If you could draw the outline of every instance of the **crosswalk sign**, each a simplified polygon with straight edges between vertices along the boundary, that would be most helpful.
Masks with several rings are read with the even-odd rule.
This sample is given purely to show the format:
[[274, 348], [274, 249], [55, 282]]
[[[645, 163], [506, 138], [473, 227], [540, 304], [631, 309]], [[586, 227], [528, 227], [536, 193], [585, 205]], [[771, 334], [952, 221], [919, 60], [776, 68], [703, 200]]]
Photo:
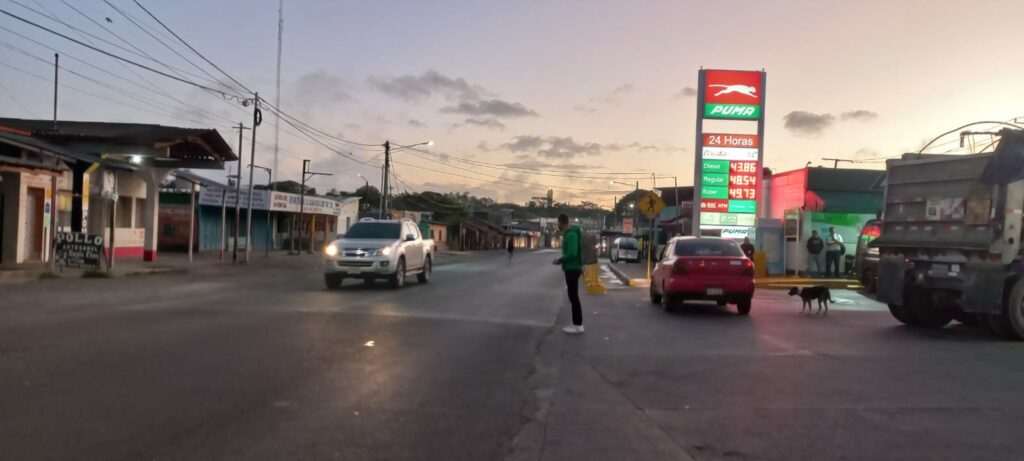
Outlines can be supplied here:
[[652, 219], [660, 214], [660, 212], [664, 209], [665, 205], [664, 201], [655, 193], [650, 191], [648, 191], [636, 202], [640, 212], [649, 219]]

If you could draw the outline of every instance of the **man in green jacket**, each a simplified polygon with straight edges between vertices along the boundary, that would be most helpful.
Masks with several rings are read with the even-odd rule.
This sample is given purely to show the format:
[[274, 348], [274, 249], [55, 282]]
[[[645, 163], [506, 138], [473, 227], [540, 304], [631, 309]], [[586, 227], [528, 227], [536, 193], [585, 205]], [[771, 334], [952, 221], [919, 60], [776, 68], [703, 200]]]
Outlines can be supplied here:
[[582, 323], [582, 309], [579, 297], [579, 283], [583, 266], [580, 251], [581, 229], [577, 226], [570, 226], [567, 214], [560, 214], [558, 218], [558, 229], [563, 233], [562, 244], [562, 256], [552, 263], [561, 266], [564, 273], [572, 315], [572, 324], [563, 328], [563, 332], [570, 334], [581, 334], [585, 332]]

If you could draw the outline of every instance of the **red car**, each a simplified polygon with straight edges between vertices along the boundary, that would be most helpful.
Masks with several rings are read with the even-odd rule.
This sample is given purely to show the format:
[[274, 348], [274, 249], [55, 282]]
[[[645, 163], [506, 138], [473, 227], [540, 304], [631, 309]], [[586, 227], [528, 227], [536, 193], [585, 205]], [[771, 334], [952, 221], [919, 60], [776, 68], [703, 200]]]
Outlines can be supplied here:
[[723, 306], [729, 303], [736, 304], [739, 315], [749, 315], [755, 286], [753, 262], [746, 257], [737, 243], [728, 239], [705, 237], [677, 237], [669, 241], [662, 252], [652, 272], [650, 295], [653, 304], [663, 304], [666, 310], [671, 310], [674, 304], [686, 300], [712, 300]]

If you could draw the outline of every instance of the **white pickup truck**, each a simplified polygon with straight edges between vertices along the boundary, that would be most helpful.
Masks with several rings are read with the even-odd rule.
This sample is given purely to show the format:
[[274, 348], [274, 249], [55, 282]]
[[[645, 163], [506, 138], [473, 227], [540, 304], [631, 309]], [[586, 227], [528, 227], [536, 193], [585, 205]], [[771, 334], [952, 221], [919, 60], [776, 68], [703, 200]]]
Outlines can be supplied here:
[[419, 283], [429, 283], [435, 251], [433, 239], [424, 239], [415, 223], [410, 220], [376, 220], [367, 218], [360, 221], [350, 227], [346, 233], [326, 246], [324, 250], [324, 278], [327, 288], [339, 288], [345, 278], [359, 278], [368, 284], [379, 278], [386, 278], [392, 288], [399, 288], [403, 286], [408, 275], [416, 273]]

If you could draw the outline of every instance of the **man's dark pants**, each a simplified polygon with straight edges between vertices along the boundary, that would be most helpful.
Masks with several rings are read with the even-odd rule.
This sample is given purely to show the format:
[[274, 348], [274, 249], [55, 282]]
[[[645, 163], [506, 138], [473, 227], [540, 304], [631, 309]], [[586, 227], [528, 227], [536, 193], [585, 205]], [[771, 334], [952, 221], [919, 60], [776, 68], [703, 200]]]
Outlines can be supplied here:
[[[838, 279], [840, 275], [839, 270], [839, 260], [841, 255], [841, 251], [834, 251], [830, 250], [826, 252], [826, 263], [825, 268], [826, 276], [833, 276]], [[832, 267], [835, 266], [834, 272], [832, 272]]]
[[575, 270], [564, 271], [569, 300], [571, 305], [572, 319], [572, 323], [575, 325], [582, 325], [582, 309], [579, 296], [579, 282], [581, 275], [581, 271]]

